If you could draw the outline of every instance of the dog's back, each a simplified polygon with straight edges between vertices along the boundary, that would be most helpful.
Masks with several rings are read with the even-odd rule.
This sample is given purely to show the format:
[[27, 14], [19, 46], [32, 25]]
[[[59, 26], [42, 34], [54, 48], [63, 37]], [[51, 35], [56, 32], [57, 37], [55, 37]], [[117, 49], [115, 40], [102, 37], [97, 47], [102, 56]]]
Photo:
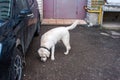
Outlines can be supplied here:
[[62, 37], [68, 35], [69, 35], [69, 30], [70, 30], [74, 29], [77, 25], [78, 24], [78, 20], [76, 20], [73, 24], [67, 27], [59, 27], [52, 29], [48, 31], [44, 34], [42, 35], [41, 40], [42, 43], [41, 44], [44, 42], [52, 41], [50, 42], [53, 43], [53, 41], [55, 45], [57, 42], [57, 41], [61, 40]]
[[[48, 42], [46, 41], [51, 41], [51, 44], [53, 41], [55, 45], [57, 41], [58, 41], [64, 36], [69, 33], [67, 29], [64, 27], [58, 27], [60, 28], [55, 28], [50, 30], [44, 34], [42, 35], [41, 40], [41, 41]], [[42, 44], [42, 43], [41, 42], [41, 44]]]

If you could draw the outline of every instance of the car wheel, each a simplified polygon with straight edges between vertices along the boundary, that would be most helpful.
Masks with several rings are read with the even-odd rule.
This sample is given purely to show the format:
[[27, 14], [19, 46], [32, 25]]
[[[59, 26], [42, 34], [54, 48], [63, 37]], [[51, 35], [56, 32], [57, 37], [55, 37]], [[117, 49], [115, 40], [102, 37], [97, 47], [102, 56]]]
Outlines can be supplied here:
[[15, 49], [14, 52], [11, 62], [9, 73], [9, 76], [10, 80], [21, 80], [22, 78], [22, 72], [23, 68], [22, 61], [22, 56], [21, 51], [20, 51], [17, 49]]

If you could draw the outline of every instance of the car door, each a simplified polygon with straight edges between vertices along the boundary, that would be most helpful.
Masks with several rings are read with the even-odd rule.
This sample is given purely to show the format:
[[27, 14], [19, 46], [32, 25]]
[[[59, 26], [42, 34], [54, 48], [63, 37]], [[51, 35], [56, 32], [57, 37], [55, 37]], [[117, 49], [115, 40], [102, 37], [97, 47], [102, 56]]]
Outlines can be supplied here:
[[16, 5], [18, 10], [17, 13], [20, 17], [21, 16], [20, 24], [18, 25], [20, 25], [22, 29], [21, 29], [23, 34], [22, 37], [24, 38], [23, 42], [24, 46], [23, 47], [25, 53], [33, 37], [34, 33], [36, 29], [37, 19], [37, 13], [38, 13], [36, 9], [38, 8], [34, 7], [37, 5], [34, 4], [34, 0], [28, 0], [30, 1], [26, 0], [16, 0]]
[[[35, 4], [35, 0], [26, 0], [28, 1], [28, 5], [31, 12], [31, 14], [27, 16], [29, 16], [28, 19], [29, 17], [28, 23], [28, 27], [27, 25], [28, 29], [28, 42], [30, 42], [30, 39], [31, 41], [33, 37], [37, 27], [37, 22], [38, 14], [37, 10], [38, 12], [37, 8], [37, 4]], [[29, 43], [28, 44], [29, 46]]]
[[19, 30], [18, 34], [22, 34], [20, 35], [19, 36], [22, 43], [23, 50], [25, 53], [29, 44], [29, 37], [28, 39], [29, 35], [28, 37], [29, 32], [28, 28], [29, 28], [28, 24], [30, 23], [31, 16], [30, 15], [31, 13], [28, 14], [29, 11], [30, 13], [30, 10], [28, 6], [27, 0], [16, 0], [16, 13], [19, 19], [18, 18], [19, 22], [19, 23], [18, 27], [19, 25], [21, 29]]

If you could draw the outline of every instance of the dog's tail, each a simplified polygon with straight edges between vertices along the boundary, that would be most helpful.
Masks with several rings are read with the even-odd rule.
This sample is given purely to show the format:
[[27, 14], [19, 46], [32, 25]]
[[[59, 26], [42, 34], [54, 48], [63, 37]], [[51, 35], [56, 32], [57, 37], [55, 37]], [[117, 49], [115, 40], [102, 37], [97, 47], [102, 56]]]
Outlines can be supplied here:
[[68, 30], [71, 30], [75, 28], [77, 25], [79, 21], [80, 20], [76, 20], [73, 24], [65, 28]]

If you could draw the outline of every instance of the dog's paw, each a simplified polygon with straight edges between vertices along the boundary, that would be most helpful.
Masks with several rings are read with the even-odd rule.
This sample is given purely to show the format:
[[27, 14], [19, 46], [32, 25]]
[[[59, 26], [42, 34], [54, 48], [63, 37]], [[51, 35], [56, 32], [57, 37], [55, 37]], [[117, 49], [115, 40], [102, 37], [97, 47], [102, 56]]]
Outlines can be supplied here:
[[65, 55], [68, 55], [68, 52], [64, 52]]
[[54, 61], [56, 59], [53, 57], [51, 57], [51, 60]]

